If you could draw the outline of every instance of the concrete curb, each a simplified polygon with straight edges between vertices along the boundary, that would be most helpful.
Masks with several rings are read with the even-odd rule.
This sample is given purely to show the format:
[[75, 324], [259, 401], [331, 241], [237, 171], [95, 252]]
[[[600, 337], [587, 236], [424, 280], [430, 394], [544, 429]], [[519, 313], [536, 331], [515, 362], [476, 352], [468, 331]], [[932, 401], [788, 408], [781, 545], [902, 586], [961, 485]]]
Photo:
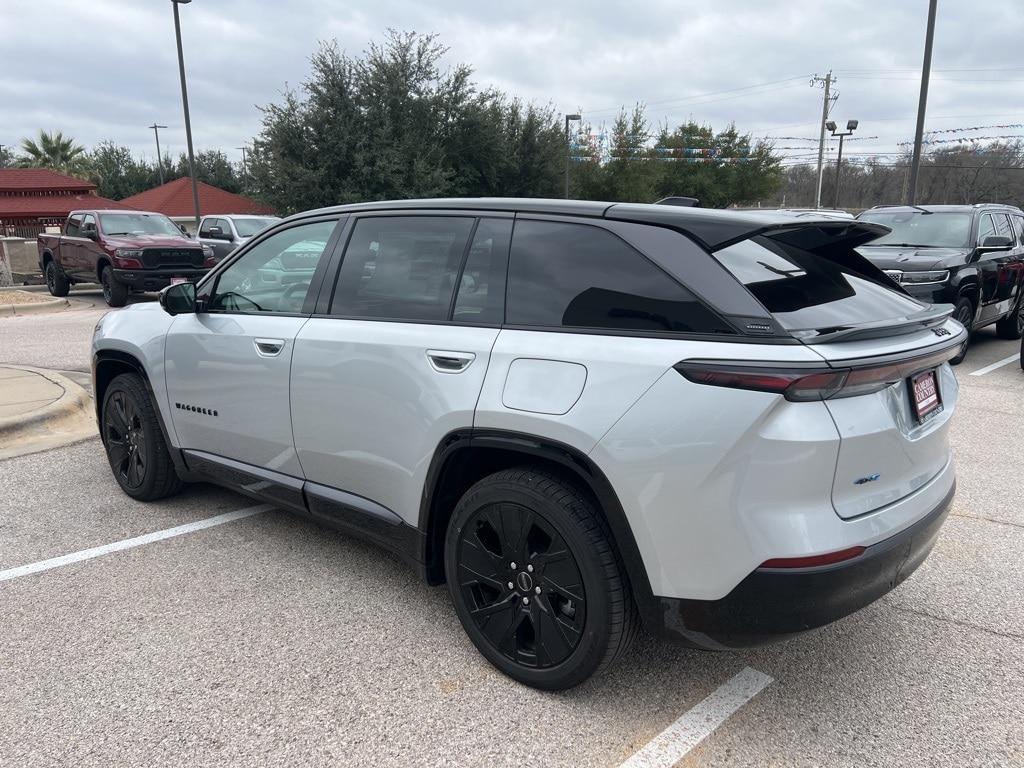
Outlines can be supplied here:
[[9, 458], [72, 443], [95, 436], [97, 432], [92, 406], [92, 398], [84, 388], [64, 376], [49, 370], [26, 366], [0, 365], [0, 369], [27, 371], [39, 375], [62, 388], [63, 394], [53, 403], [21, 415], [0, 418], [0, 459]]
[[64, 298], [55, 298], [51, 300], [29, 304], [0, 304], [0, 316], [5, 315], [24, 315], [54, 311], [69, 307], [70, 303], [68, 299]]
[[[29, 284], [24, 285], [0, 286], [0, 292], [6, 291], [17, 290], [32, 292], [48, 292], [48, 287], [44, 284]], [[76, 290], [83, 289], [89, 291], [93, 291], [102, 287], [98, 284], [94, 283], [75, 283], [70, 289], [72, 295]]]

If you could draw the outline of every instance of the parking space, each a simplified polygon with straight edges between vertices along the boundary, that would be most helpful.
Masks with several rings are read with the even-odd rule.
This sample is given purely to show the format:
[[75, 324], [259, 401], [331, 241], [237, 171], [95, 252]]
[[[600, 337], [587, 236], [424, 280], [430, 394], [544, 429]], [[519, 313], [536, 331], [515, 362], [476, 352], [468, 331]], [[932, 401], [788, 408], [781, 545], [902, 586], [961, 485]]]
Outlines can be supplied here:
[[[275, 510], [41, 572], [0, 581], [0, 764], [381, 765], [618, 766], [704, 700], [712, 699], [748, 668], [772, 679], [748, 702], [724, 709], [720, 726], [679, 753], [679, 765], [724, 766], [813, 765], [1013, 765], [1024, 761], [1024, 603], [1024, 495], [1017, 474], [1024, 374], [1014, 362], [977, 377], [970, 373], [1014, 354], [1018, 346], [982, 332], [958, 373], [962, 397], [952, 436], [958, 462], [959, 494], [933, 555], [909, 581], [879, 602], [833, 626], [778, 645], [742, 653], [715, 654], [688, 650], [643, 637], [609, 674], [562, 694], [541, 693], [514, 683], [494, 671], [473, 648], [456, 619], [445, 590], [424, 586], [400, 561], [366, 544]], [[251, 508], [256, 502], [209, 486], [193, 486], [174, 499], [149, 505], [132, 502], [114, 484], [97, 439], [0, 463], [0, 571]], [[661, 752], [643, 765], [673, 765]]]

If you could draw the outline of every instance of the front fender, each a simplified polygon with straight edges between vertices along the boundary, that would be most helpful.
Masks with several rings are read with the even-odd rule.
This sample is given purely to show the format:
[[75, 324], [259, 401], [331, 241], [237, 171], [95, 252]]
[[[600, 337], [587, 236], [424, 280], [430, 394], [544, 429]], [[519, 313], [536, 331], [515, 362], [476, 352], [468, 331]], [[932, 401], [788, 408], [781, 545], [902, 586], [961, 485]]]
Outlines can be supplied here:
[[[165, 426], [166, 436], [174, 448], [179, 445], [170, 413], [166, 384], [164, 357], [166, 336], [174, 320], [156, 303], [132, 305], [124, 309], [110, 312], [103, 316], [95, 328], [92, 343], [92, 363], [94, 371], [106, 361], [119, 361], [135, 368], [148, 380], [158, 411]], [[97, 412], [101, 406], [97, 396]]]

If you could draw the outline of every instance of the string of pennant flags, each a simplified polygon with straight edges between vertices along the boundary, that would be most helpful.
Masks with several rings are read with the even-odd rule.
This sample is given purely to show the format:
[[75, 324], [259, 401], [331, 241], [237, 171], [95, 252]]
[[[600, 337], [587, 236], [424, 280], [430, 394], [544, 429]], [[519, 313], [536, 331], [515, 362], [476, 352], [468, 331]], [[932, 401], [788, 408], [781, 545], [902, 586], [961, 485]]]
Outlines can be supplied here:
[[[985, 143], [1002, 140], [1024, 140], [1024, 134], [1004, 134], [999, 135], [972, 137], [963, 137], [939, 139], [924, 138], [921, 143], [925, 145], [944, 144], [958, 144], [963, 145]], [[897, 142], [897, 146], [909, 146], [913, 145], [913, 141]]]

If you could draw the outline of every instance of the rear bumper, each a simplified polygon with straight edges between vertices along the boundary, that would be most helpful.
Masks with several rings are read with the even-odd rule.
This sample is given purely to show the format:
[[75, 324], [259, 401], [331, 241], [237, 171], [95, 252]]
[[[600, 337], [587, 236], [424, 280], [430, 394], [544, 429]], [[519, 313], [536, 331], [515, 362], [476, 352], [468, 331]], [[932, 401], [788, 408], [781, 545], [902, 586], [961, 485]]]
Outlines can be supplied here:
[[170, 284], [172, 278], [180, 277], [194, 282], [206, 275], [209, 270], [189, 268], [177, 269], [148, 270], [136, 270], [114, 269], [112, 274], [116, 280], [134, 289], [150, 291], [160, 290]]
[[751, 573], [724, 598], [711, 601], [656, 597], [658, 615], [646, 623], [659, 636], [693, 646], [714, 650], [755, 646], [804, 632], [840, 619], [870, 604], [905, 580], [928, 556], [946, 517], [955, 492], [955, 484], [940, 502], [921, 519], [902, 531], [869, 547], [858, 558], [831, 566], [801, 569], [758, 569]]

